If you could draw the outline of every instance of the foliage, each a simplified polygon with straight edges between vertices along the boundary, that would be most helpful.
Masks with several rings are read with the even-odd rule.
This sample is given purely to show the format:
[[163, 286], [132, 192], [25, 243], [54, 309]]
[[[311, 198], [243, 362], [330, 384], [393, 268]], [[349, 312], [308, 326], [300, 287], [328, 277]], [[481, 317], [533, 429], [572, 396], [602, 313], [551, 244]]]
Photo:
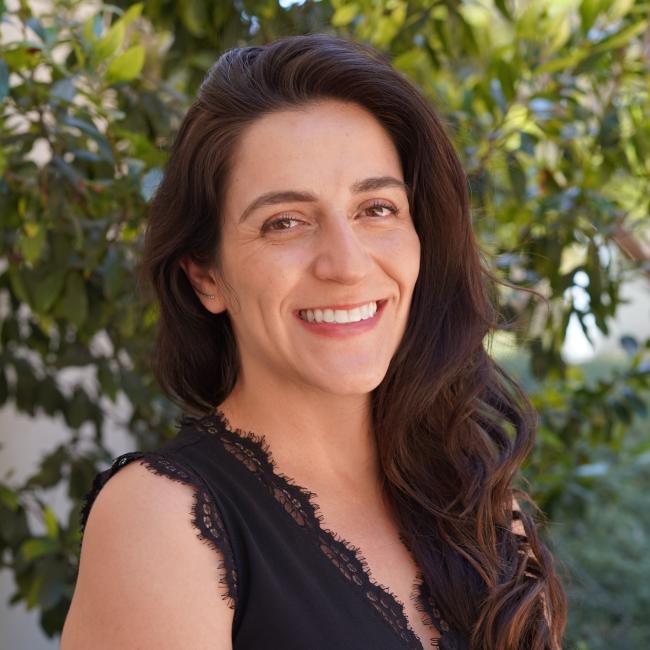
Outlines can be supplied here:
[[[132, 276], [141, 241], [146, 202], [158, 181], [171, 137], [202, 76], [220, 52], [232, 46], [263, 43], [286, 34], [322, 31], [353, 36], [388, 52], [397, 68], [416, 81], [445, 117], [469, 175], [476, 231], [498, 274], [514, 284], [536, 288], [549, 298], [549, 313], [523, 293], [503, 289], [501, 306], [506, 318], [524, 323], [513, 334], [513, 345], [527, 354], [534, 403], [541, 413], [539, 443], [525, 470], [534, 494], [550, 517], [567, 507], [567, 495], [594, 488], [599, 453], [620, 454], [630, 426], [648, 415], [644, 400], [650, 375], [649, 344], [626, 336], [629, 364], [593, 386], [579, 369], [567, 365], [561, 354], [570, 318], [577, 318], [588, 337], [590, 321], [605, 334], [619, 304], [621, 282], [642, 270], [642, 264], [620, 254], [621, 233], [640, 232], [649, 207], [650, 109], [647, 0], [518, 1], [324, 0], [286, 6], [273, 0], [239, 0], [234, 3], [166, 0], [91, 5], [73, 0], [53, 0], [50, 12], [38, 14], [24, 0], [2, 10], [0, 77], [0, 296], [0, 403], [11, 402], [22, 413], [62, 417], [70, 430], [70, 440], [43, 458], [37, 472], [22, 484], [0, 483], [2, 565], [14, 571], [18, 588], [11, 601], [40, 609], [42, 629], [51, 637], [60, 631], [71, 597], [78, 555], [78, 505], [93, 476], [112, 458], [104, 443], [105, 412], [119, 398], [129, 398], [128, 427], [138, 448], [149, 448], [171, 433], [176, 408], [162, 397], [148, 367], [156, 309], [137, 295]], [[47, 492], [63, 482], [75, 505], [66, 521], [58, 521], [47, 503]], [[67, 369], [82, 369], [87, 380], [66, 389], [60, 378]], [[578, 520], [592, 516], [586, 502], [571, 505]], [[46, 532], [38, 535], [27, 524], [30, 511]], [[647, 452], [647, 441], [639, 440], [637, 453]]]
[[[146, 364], [156, 311], [139, 300], [131, 276], [138, 252], [146, 200], [164, 162], [166, 146], [187, 100], [157, 74], [166, 43], [144, 24], [136, 25], [142, 6], [134, 5], [125, 13], [107, 6], [87, 18], [77, 19], [78, 7], [60, 2], [51, 15], [35, 17], [27, 4], [3, 18], [17, 33], [15, 38], [2, 44], [2, 91], [0, 223], [3, 262], [0, 285], [8, 304], [2, 313], [0, 399], [13, 402], [19, 411], [32, 415], [62, 416], [71, 431], [71, 440], [42, 459], [39, 470], [21, 486], [3, 485], [2, 520], [14, 522], [2, 529], [3, 565], [13, 568], [19, 590], [12, 600], [42, 609], [41, 626], [49, 636], [60, 631], [70, 599], [79, 540], [77, 506], [65, 523], [57, 522], [39, 495], [64, 481], [70, 498], [78, 505], [96, 471], [112, 457], [102, 444], [106, 403], [115, 402], [120, 392], [127, 394], [132, 409], [128, 425], [144, 447], [151, 443], [152, 432], [168, 431], [173, 408], [161, 397]], [[89, 380], [66, 389], [60, 380], [61, 372], [74, 367], [89, 372]], [[28, 504], [36, 518], [46, 524], [47, 535], [30, 534], [25, 521]], [[89, 425], [94, 429], [94, 445], [89, 449], [80, 432]]]
[[[650, 645], [650, 624], [647, 613], [650, 603], [650, 567], [646, 551], [650, 544], [650, 518], [646, 504], [650, 481], [650, 454], [648, 450], [647, 429], [640, 426], [628, 432], [628, 449], [621, 455], [601, 450], [598, 461], [590, 465], [590, 474], [585, 472], [581, 488], [563, 496], [563, 503], [557, 505], [553, 528], [553, 536], [557, 552], [567, 566], [571, 579], [566, 582], [571, 605], [571, 622], [566, 639], [567, 647], [577, 650], [604, 650], [613, 646], [622, 650], [635, 650]], [[639, 447], [645, 447], [645, 453], [638, 454]]]

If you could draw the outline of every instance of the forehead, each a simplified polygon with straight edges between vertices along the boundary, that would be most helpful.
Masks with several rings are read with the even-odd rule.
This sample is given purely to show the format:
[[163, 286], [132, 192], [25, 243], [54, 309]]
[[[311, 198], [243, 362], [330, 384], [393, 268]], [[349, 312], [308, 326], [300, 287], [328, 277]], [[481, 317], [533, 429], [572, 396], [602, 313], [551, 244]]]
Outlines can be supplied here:
[[402, 173], [398, 153], [388, 133], [371, 113], [357, 104], [335, 100], [325, 100], [299, 108], [278, 111], [259, 118], [245, 129], [240, 138], [232, 159], [231, 178], [228, 194], [231, 203], [239, 205], [254, 193], [283, 189], [300, 189], [318, 191], [325, 188], [346, 187], [359, 178], [389, 174], [402, 179]]

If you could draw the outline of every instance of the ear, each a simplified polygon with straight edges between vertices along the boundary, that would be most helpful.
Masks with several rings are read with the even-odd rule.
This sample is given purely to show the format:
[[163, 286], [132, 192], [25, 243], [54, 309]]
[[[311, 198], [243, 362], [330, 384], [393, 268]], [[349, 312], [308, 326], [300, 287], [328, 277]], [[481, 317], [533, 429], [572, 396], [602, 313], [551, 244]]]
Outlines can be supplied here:
[[216, 314], [226, 310], [226, 303], [218, 281], [213, 271], [204, 268], [200, 266], [187, 257], [183, 257], [179, 262], [184, 271], [197, 296], [205, 308], [209, 311]]

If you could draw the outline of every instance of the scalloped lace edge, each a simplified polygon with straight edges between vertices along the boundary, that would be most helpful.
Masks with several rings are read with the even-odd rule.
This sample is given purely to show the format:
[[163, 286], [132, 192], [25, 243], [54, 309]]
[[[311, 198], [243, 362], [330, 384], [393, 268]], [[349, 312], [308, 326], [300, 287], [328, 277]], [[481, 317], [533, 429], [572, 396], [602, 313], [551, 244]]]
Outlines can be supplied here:
[[[413, 629], [406, 615], [404, 604], [390, 589], [375, 579], [361, 549], [324, 525], [324, 518], [315, 499], [315, 493], [299, 485], [290, 477], [279, 471], [265, 436], [251, 431], [233, 428], [225, 414], [217, 408], [211, 414], [199, 418], [184, 416], [181, 423], [219, 436], [224, 447], [261, 480], [275, 499], [283, 508], [301, 527], [312, 531], [321, 550], [339, 570], [346, 580], [365, 592], [366, 597], [383, 619], [403, 641], [416, 650], [423, 650], [423, 643]], [[439, 636], [428, 640], [431, 647], [442, 648], [449, 626], [433, 603], [431, 598], [426, 598], [424, 591], [426, 585], [422, 571], [418, 571], [409, 597], [420, 613], [425, 615], [425, 621]], [[240, 457], [230, 445], [238, 443], [245, 457]], [[217, 426], [210, 426], [210, 420], [216, 421]], [[305, 513], [296, 515], [295, 510], [301, 510]]]

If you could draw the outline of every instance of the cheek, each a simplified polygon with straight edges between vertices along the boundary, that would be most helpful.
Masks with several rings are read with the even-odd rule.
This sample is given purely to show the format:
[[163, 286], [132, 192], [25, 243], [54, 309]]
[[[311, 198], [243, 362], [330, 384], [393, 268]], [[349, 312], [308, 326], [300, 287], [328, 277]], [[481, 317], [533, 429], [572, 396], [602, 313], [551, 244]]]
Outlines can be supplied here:
[[239, 257], [235, 275], [241, 294], [261, 305], [275, 304], [283, 299], [297, 282], [306, 265], [305, 252], [296, 247], [278, 246], [271, 245], [257, 248]]
[[415, 283], [419, 272], [421, 248], [419, 239], [415, 229], [395, 230], [381, 239], [376, 250], [384, 265], [392, 270], [391, 275], [402, 285], [406, 288], [411, 288]]
[[419, 238], [416, 232], [413, 230], [411, 248], [411, 252], [408, 258], [410, 262], [411, 278], [412, 285], [414, 286], [420, 271], [421, 250], [421, 246]]

